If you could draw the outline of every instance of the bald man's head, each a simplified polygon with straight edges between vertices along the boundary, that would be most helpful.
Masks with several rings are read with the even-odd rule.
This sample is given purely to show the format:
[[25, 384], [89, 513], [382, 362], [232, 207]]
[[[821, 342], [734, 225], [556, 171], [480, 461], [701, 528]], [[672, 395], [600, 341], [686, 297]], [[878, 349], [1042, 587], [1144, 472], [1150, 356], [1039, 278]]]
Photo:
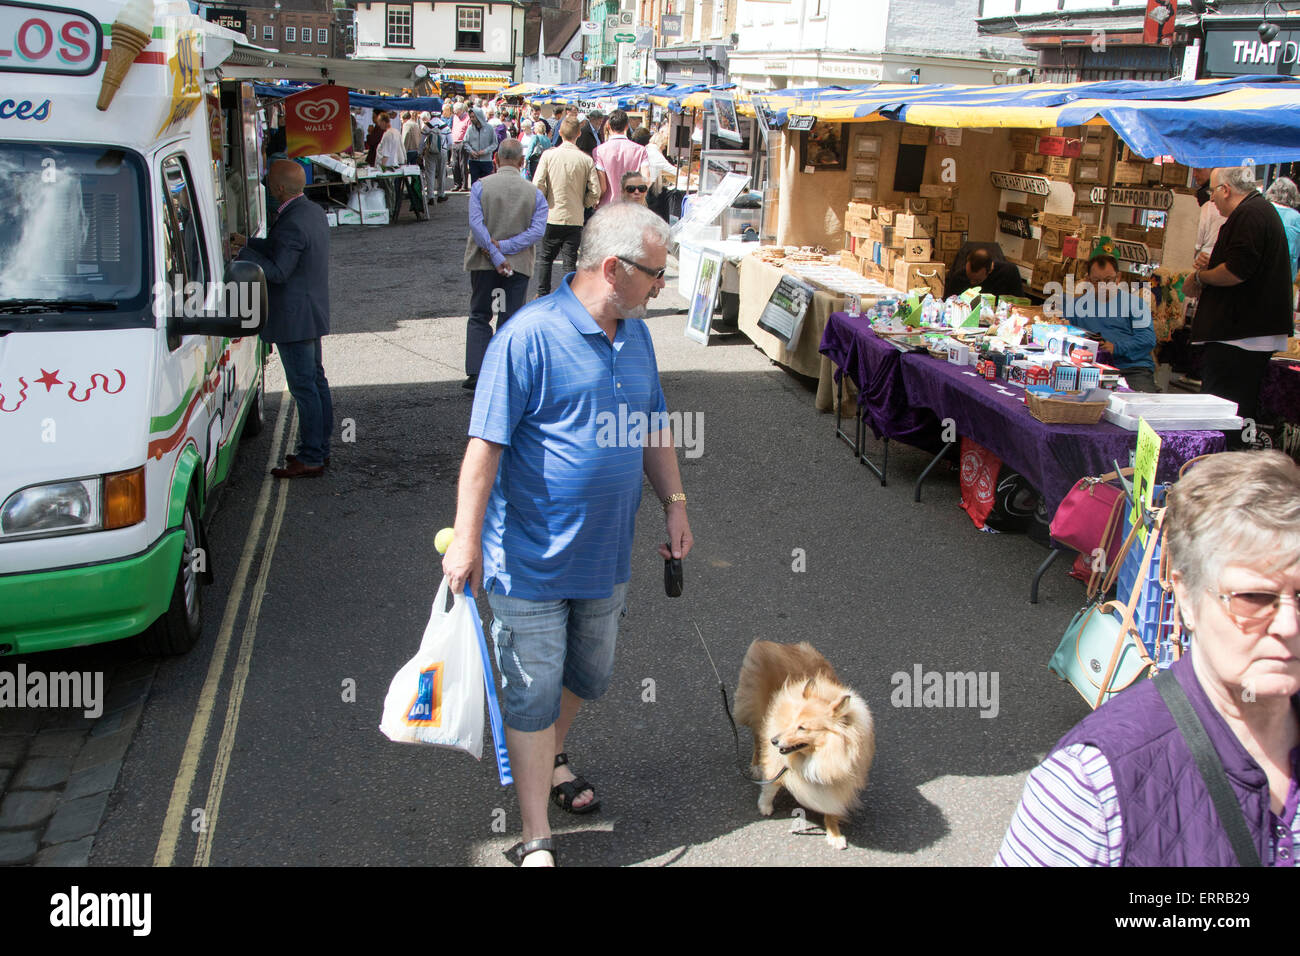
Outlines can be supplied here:
[[282, 203], [302, 193], [306, 183], [305, 172], [299, 163], [289, 160], [277, 160], [270, 167], [267, 180], [268, 190], [277, 201]]

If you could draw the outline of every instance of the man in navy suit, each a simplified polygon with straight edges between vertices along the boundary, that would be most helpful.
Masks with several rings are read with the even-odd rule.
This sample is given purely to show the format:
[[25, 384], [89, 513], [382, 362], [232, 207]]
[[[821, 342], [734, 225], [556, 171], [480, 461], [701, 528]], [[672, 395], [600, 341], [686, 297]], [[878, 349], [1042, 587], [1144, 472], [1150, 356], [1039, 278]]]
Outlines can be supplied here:
[[303, 196], [306, 176], [300, 164], [286, 159], [272, 163], [266, 186], [277, 215], [266, 239], [248, 239], [236, 234], [231, 237], [232, 247], [240, 250], [238, 258], [254, 262], [262, 268], [267, 278], [270, 313], [260, 335], [278, 348], [290, 393], [298, 406], [299, 424], [297, 454], [286, 455], [287, 466], [271, 470], [276, 478], [319, 477], [329, 461], [333, 416], [332, 401], [322, 362], [321, 337], [329, 333], [329, 229], [324, 210]]

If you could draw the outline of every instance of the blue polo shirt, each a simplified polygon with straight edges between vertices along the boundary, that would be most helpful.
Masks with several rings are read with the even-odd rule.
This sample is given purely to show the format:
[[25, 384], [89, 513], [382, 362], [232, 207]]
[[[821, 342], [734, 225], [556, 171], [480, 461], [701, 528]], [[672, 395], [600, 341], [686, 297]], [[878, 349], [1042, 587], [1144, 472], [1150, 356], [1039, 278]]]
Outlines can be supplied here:
[[615, 585], [629, 580], [635, 517], [641, 498], [645, 436], [664, 427], [666, 408], [650, 334], [643, 320], [620, 320], [612, 343], [572, 292], [570, 274], [553, 294], [522, 307], [492, 338], [480, 372], [468, 435], [505, 446], [486, 510], [482, 539], [485, 590], [531, 600], [609, 598]]
[[1067, 297], [1062, 311], [1067, 321], [1091, 332], [1101, 335], [1115, 346], [1112, 360], [1114, 366], [1120, 370], [1142, 368], [1154, 371], [1155, 365], [1152, 355], [1157, 343], [1150, 310], [1143, 301], [1135, 301], [1128, 291], [1120, 288], [1107, 288], [1106, 294], [1072, 302]]

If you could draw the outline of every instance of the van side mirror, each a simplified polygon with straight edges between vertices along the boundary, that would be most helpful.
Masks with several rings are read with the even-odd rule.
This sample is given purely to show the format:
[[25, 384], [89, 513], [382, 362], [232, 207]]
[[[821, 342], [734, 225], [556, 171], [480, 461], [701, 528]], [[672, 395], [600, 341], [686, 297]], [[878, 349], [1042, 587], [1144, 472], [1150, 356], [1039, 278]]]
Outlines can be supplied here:
[[229, 264], [213, 311], [195, 315], [181, 315], [172, 317], [170, 332], [177, 335], [197, 334], [237, 338], [258, 334], [265, 324], [269, 305], [266, 279], [262, 268], [251, 261], [233, 260]]

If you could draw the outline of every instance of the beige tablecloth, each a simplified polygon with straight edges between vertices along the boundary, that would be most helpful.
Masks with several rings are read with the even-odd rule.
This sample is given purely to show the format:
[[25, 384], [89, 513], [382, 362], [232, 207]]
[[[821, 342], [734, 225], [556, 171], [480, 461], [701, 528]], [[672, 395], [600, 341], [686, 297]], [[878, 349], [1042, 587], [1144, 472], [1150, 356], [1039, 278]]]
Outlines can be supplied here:
[[829, 412], [834, 409], [835, 399], [834, 364], [818, 351], [830, 313], [844, 309], [844, 296], [817, 290], [803, 322], [794, 350], [787, 349], [779, 338], [759, 327], [758, 321], [772, 293], [785, 272], [778, 267], [752, 257], [741, 260], [739, 270], [740, 286], [739, 327], [768, 357], [797, 373], [817, 379], [816, 409]]

